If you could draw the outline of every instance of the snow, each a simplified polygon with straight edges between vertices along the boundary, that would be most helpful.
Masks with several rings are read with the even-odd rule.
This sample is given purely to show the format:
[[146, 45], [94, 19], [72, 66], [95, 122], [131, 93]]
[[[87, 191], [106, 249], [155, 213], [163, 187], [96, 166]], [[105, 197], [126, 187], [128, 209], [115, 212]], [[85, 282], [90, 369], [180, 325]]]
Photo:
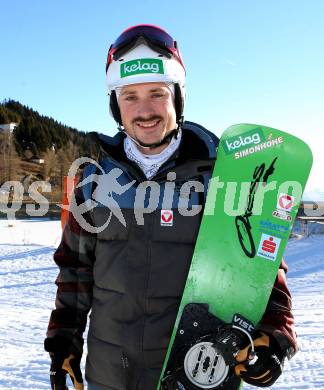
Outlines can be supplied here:
[[[48, 354], [43, 351], [43, 343], [50, 313], [53, 308], [56, 290], [54, 282], [58, 271], [52, 259], [53, 253], [59, 242], [61, 233], [60, 222], [41, 219], [15, 221], [10, 228], [7, 220], [0, 220], [0, 303], [1, 307], [0, 326], [0, 390], [38, 390], [50, 388], [48, 377], [49, 365]], [[285, 257], [289, 265], [288, 281], [293, 296], [294, 310], [300, 347], [298, 354], [290, 361], [286, 363], [284, 373], [272, 389], [324, 389], [324, 342], [323, 333], [324, 311], [324, 235], [314, 234], [306, 238], [290, 240], [286, 250]], [[244, 386], [244, 389], [255, 389], [255, 387]]]

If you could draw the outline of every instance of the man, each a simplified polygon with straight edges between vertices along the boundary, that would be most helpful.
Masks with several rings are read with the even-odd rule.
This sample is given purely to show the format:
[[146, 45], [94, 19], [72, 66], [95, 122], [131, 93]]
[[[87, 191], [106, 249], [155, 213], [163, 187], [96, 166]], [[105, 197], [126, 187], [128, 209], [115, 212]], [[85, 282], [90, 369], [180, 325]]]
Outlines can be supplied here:
[[[75, 193], [78, 205], [95, 198], [102, 200], [85, 214], [85, 220], [92, 226], [101, 227], [105, 221], [109, 221], [108, 226], [95, 232], [88, 232], [71, 212], [61, 242], [53, 258], [61, 269], [56, 283], [58, 287], [55, 310], [51, 314], [45, 346], [52, 359], [51, 372], [52, 389], [65, 390], [66, 373], [70, 374], [76, 389], [84, 389], [80, 367], [84, 331], [90, 309], [86, 374], [90, 390], [155, 390], [174, 323], [195, 245], [202, 212], [189, 217], [181, 214], [177, 207], [183, 200], [183, 193], [178, 189], [189, 180], [197, 180], [204, 184], [205, 193], [191, 191], [186, 196], [188, 208], [193, 209], [204, 204], [208, 184], [216, 157], [217, 137], [202, 127], [190, 122], [183, 122], [183, 109], [185, 97], [185, 68], [176, 43], [164, 30], [152, 25], [139, 25], [124, 31], [109, 50], [106, 69], [110, 101], [110, 111], [118, 124], [120, 132], [112, 138], [98, 134], [101, 151], [100, 168], [93, 163], [87, 167], [83, 175], [85, 186], [77, 189]], [[283, 261], [281, 266], [265, 313], [253, 336], [258, 360], [253, 366], [248, 364], [249, 345], [244, 345], [237, 356], [236, 374], [249, 383], [262, 387], [271, 385], [279, 377], [283, 360], [297, 350], [291, 310], [291, 301], [285, 278], [286, 267]], [[110, 177], [114, 171], [118, 173], [119, 192], [112, 190]], [[166, 209], [174, 224], [164, 224], [162, 212]], [[91, 183], [90, 177], [97, 177], [97, 182]], [[172, 197], [167, 196], [172, 188]]]

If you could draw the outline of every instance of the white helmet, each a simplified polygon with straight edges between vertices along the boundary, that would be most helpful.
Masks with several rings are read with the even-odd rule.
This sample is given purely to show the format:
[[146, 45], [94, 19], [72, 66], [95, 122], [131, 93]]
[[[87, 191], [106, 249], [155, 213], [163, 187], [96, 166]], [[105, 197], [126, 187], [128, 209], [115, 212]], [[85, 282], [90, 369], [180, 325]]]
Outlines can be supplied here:
[[116, 89], [123, 86], [141, 83], [156, 82], [163, 82], [167, 84], [174, 84], [175, 102], [176, 113], [178, 122], [182, 120], [183, 111], [185, 96], [185, 68], [183, 64], [181, 56], [176, 43], [169, 34], [157, 26], [147, 25], [139, 25], [125, 30], [110, 48], [108, 54], [106, 69], [107, 83], [110, 96], [110, 111], [116, 121], [121, 125], [121, 118], [116, 96]]

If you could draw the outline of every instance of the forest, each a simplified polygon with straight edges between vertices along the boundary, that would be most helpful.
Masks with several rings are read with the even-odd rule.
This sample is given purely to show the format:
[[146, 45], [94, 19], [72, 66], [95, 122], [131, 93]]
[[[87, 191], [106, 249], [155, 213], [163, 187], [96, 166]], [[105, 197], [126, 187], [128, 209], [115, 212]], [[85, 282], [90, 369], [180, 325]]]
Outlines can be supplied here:
[[17, 125], [12, 132], [8, 131], [0, 130], [0, 186], [7, 181], [17, 180], [22, 182], [24, 186], [28, 186], [32, 182], [36, 180], [43, 180], [51, 183], [53, 196], [60, 198], [62, 193], [63, 183], [63, 176], [67, 174], [71, 163], [77, 158], [81, 156], [88, 156], [95, 157], [97, 150], [95, 144], [91, 138], [87, 133], [65, 125], [52, 118], [42, 115], [33, 109], [18, 102], [10, 99], [0, 103], [0, 124], [16, 123]]

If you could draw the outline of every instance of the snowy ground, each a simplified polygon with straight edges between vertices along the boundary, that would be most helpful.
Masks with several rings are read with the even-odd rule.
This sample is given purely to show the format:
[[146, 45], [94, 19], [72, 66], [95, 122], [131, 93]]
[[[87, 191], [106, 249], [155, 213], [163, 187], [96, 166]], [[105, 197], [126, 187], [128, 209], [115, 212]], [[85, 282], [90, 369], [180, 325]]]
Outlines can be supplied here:
[[[54, 281], [57, 274], [57, 270], [52, 260], [53, 251], [60, 241], [60, 222], [39, 220], [27, 221], [17, 221], [14, 227], [8, 227], [7, 220], [0, 220], [0, 390], [38, 390], [51, 388], [48, 381], [49, 358], [43, 350], [43, 342], [50, 312], [53, 307], [55, 295]], [[290, 268], [288, 281], [294, 298], [294, 309], [300, 346], [300, 351], [286, 366], [285, 373], [271, 389], [324, 389], [324, 341], [323, 334], [324, 312], [324, 235], [313, 235], [307, 238], [290, 240], [285, 256]], [[244, 389], [253, 389], [245, 386]]]

